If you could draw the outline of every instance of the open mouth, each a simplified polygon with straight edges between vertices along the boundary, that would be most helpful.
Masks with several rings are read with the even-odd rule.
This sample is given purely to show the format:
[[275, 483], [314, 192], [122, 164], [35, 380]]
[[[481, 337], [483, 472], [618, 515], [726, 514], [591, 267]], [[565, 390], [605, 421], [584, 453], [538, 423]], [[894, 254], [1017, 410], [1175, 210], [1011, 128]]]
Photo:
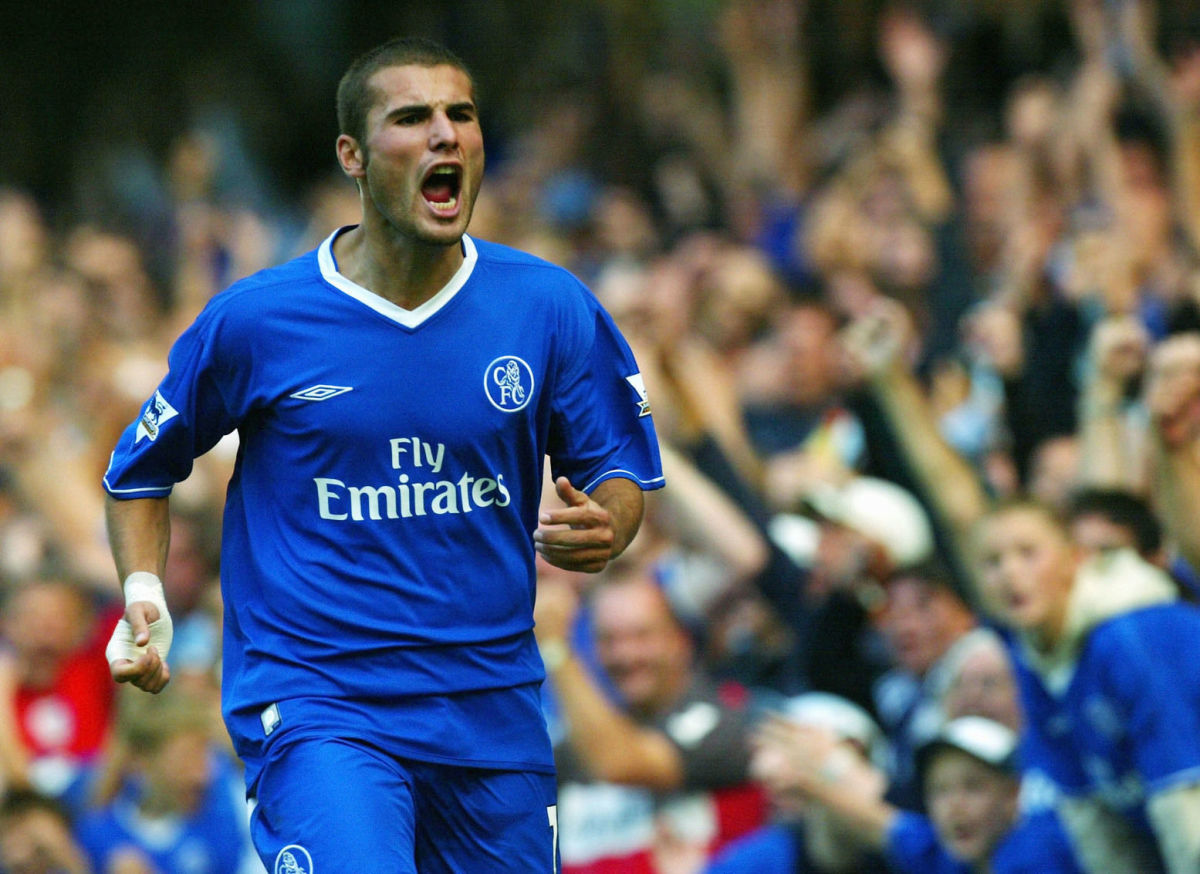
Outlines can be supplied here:
[[951, 842], [961, 849], [964, 849], [972, 846], [976, 840], [978, 831], [973, 825], [960, 823], [954, 825], [949, 831], [948, 836]]
[[1027, 596], [1020, 593], [1012, 593], [1010, 592], [1007, 597], [1007, 606], [1010, 613], [1015, 613], [1020, 611], [1028, 605], [1031, 599]]
[[458, 206], [461, 183], [461, 171], [458, 167], [446, 165], [434, 168], [425, 179], [421, 189], [422, 195], [426, 201], [436, 212], [453, 212]]

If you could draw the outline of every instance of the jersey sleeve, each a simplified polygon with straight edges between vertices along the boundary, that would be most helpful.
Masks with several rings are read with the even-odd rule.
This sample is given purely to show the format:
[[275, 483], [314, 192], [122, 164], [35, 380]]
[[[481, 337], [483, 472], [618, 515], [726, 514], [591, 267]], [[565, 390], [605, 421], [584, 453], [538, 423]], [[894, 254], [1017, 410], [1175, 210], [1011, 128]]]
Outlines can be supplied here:
[[646, 490], [662, 487], [664, 482], [657, 440], [645, 387], [632, 351], [607, 312], [593, 301], [590, 323], [581, 340], [586, 344], [580, 355], [563, 370], [553, 401], [550, 438], [548, 446], [553, 476], [567, 476], [576, 487], [588, 493], [602, 481], [616, 477], [629, 478]]
[[143, 405], [137, 419], [128, 425], [119, 438], [102, 483], [108, 494], [119, 499], [164, 497], [191, 472], [194, 459], [211, 449], [217, 441], [237, 427], [240, 412], [229, 400], [238, 393], [237, 367], [228, 363], [235, 359], [230, 353], [231, 339], [218, 309], [211, 304], [177, 340], [168, 355], [168, 372], [153, 394]]
[[1195, 675], [1197, 658], [1200, 654], [1200, 611], [1177, 605], [1160, 609], [1157, 623], [1151, 628], [1127, 622], [1116, 624], [1110, 629], [1105, 654], [1112, 685], [1112, 695], [1116, 702], [1125, 728], [1124, 735], [1130, 745], [1133, 763], [1150, 796], [1180, 784], [1200, 782], [1200, 702]]

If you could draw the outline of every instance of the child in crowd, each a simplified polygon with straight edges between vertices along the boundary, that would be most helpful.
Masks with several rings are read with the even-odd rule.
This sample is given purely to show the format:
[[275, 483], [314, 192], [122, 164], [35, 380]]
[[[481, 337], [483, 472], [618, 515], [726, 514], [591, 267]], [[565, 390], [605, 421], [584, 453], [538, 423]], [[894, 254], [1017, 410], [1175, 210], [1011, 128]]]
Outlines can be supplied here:
[[246, 874], [262, 869], [249, 844], [247, 815], [241, 797], [241, 779], [231, 755], [214, 741], [219, 728], [214, 700], [179, 689], [153, 697], [133, 690], [121, 697], [117, 722], [117, 743], [108, 763], [109, 771], [97, 789], [108, 800], [80, 820], [77, 833], [96, 871], [105, 872], [119, 859], [124, 866], [119, 870], [144, 874]]
[[987, 608], [1003, 626], [1016, 671], [1024, 720], [1023, 750], [1027, 764], [1046, 772], [1061, 792], [1059, 812], [1086, 870], [1112, 872], [1193, 872], [1200, 868], [1200, 677], [1194, 669], [1200, 650], [1200, 608], [1180, 601], [1173, 580], [1130, 550], [1118, 550], [1083, 560], [1063, 524], [1052, 511], [1037, 503], [1020, 502], [999, 506], [983, 520], [978, 540], [978, 591]]
[[1010, 728], [983, 717], [967, 716], [952, 720], [917, 752], [918, 769], [928, 816], [899, 809], [883, 800], [881, 794], [862, 791], [872, 771], [864, 761], [848, 756], [832, 735], [778, 720], [765, 727], [761, 744], [775, 750], [773, 770], [762, 775], [779, 792], [792, 792], [835, 813], [859, 844], [885, 854], [890, 869], [905, 874], [1036, 874], [1073, 874], [1079, 870], [1067, 844], [1018, 816], [1019, 779], [1015, 763], [1017, 736]]

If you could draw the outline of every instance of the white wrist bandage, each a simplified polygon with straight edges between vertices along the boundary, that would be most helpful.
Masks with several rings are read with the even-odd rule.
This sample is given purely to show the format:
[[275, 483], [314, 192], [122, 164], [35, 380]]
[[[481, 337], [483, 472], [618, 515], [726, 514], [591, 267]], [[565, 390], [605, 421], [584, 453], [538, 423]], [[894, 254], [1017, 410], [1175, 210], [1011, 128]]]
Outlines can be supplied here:
[[109, 662], [126, 659], [135, 661], [152, 645], [165, 662], [173, 639], [173, 622], [167, 609], [161, 581], [155, 574], [140, 571], [129, 574], [124, 583], [126, 607], [143, 600], [152, 604], [158, 609], [159, 619], [149, 624], [150, 640], [146, 646], [135, 646], [133, 628], [124, 617], [119, 620], [106, 648], [106, 657]]

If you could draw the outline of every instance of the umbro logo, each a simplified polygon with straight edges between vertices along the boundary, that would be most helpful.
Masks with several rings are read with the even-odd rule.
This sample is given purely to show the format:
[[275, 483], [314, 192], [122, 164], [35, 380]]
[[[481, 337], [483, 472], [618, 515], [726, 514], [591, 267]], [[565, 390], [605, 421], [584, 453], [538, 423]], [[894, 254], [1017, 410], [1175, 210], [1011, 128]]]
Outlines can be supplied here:
[[305, 401], [321, 401], [352, 391], [352, 387], [321, 384], [317, 384], [291, 394], [290, 397]]

